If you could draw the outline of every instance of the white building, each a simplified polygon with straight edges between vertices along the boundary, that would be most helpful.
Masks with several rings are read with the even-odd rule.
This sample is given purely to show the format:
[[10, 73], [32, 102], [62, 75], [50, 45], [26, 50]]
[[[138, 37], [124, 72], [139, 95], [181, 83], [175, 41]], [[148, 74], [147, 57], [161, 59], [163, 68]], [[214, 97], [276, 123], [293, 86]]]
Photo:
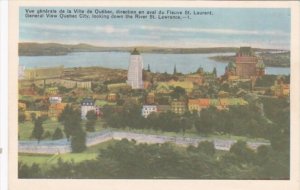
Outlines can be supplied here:
[[49, 97], [49, 100], [50, 104], [54, 104], [61, 103], [62, 99], [62, 97], [56, 96], [51, 96], [53, 97]]
[[85, 120], [86, 118], [86, 114], [87, 116], [88, 111], [95, 111], [95, 101], [91, 98], [87, 98], [83, 99], [83, 100], [81, 104], [81, 118]]
[[143, 79], [142, 81], [143, 64], [142, 57], [139, 52], [135, 49], [133, 49], [135, 50], [131, 53], [129, 66], [128, 71], [127, 80], [127, 84], [131, 86], [133, 90], [134, 89], [143, 89]]
[[157, 106], [155, 105], [143, 105], [142, 112], [142, 116], [146, 118], [153, 112], [157, 112]]

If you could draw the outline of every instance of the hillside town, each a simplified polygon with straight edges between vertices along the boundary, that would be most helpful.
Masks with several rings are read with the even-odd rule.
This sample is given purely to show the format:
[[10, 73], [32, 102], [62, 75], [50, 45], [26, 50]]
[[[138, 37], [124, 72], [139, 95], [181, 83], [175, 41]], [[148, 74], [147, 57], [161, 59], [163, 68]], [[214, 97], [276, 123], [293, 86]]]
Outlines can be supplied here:
[[68, 68], [60, 67], [27, 69], [19, 66], [19, 116], [25, 120], [32, 120], [32, 114], [36, 117], [45, 116], [52, 120], [58, 120], [58, 118], [66, 106], [70, 104], [81, 111], [81, 118], [85, 121], [88, 111], [94, 111], [99, 119], [102, 117], [104, 107], [109, 107], [116, 112], [122, 110], [126, 104], [136, 104], [140, 106], [140, 112], [142, 116], [146, 118], [153, 113], [172, 112], [181, 115], [188, 111], [192, 113], [193, 111], [199, 112], [203, 109], [213, 106], [220, 110], [227, 109], [232, 106], [243, 106], [248, 104], [249, 99], [249, 95], [266, 96], [276, 98], [280, 98], [289, 97], [289, 80], [283, 76], [273, 76], [266, 75], [263, 60], [252, 51], [251, 47], [241, 47], [237, 53], [235, 62], [229, 62], [223, 76], [217, 78], [216, 70], [210, 71], [204, 71], [201, 67], [193, 73], [183, 74], [178, 71], [175, 65], [173, 74], [152, 72], [149, 64], [145, 69], [143, 64], [142, 55], [135, 48], [131, 53], [129, 61], [128, 71], [116, 69], [94, 68], [86, 68], [82, 67], [76, 68]]
[[[19, 178], [85, 178], [118, 178], [159, 178], [168, 179], [172, 176], [185, 179], [288, 179], [289, 173], [289, 144], [290, 126], [289, 122], [290, 108], [289, 98], [290, 94], [290, 75], [268, 75], [263, 59], [249, 47], [240, 47], [233, 62], [229, 62], [224, 71], [207, 71], [200, 67], [193, 72], [184, 74], [174, 66], [173, 73], [161, 72], [152, 72], [151, 64], [144, 65], [142, 54], [135, 48], [129, 55], [128, 70], [97, 67], [73, 67], [29, 68], [19, 67], [19, 97], [18, 104]], [[274, 164], [278, 169], [273, 172]], [[221, 76], [216, 73], [224, 72]]]

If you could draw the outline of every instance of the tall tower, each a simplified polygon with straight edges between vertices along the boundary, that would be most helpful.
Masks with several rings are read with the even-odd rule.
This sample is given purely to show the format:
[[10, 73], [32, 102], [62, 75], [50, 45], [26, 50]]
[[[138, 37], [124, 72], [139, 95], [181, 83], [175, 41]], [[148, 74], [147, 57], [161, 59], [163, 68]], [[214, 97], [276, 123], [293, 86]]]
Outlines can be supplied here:
[[128, 71], [127, 80], [127, 84], [131, 86], [133, 90], [134, 89], [143, 89], [143, 82], [142, 78], [143, 68], [143, 64], [142, 57], [135, 47], [133, 52], [131, 53], [129, 66]]
[[236, 72], [239, 77], [240, 75], [240, 78], [251, 78], [252, 76], [256, 76], [256, 70], [257, 58], [254, 53], [251, 47], [240, 47], [240, 49], [236, 56]]

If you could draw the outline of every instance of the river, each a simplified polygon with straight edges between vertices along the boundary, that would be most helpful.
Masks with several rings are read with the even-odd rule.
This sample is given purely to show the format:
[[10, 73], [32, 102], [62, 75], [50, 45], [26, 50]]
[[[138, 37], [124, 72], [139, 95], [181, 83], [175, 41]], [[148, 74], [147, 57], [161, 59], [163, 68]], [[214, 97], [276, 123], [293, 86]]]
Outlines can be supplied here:
[[[20, 65], [25, 66], [25, 68], [51, 67], [62, 66], [69, 68], [72, 67], [82, 67], [97, 66], [115, 69], [127, 69], [128, 67], [130, 54], [125, 52], [82, 52], [78, 53], [72, 53], [62, 56], [19, 56]], [[146, 53], [142, 53], [144, 68], [147, 68], [149, 65], [152, 72], [164, 72], [173, 73], [174, 68], [176, 65], [176, 71], [184, 74], [194, 72], [201, 66], [205, 71], [212, 71], [214, 67], [217, 69], [217, 75], [220, 76], [224, 74], [226, 63], [218, 62], [208, 58], [208, 57], [219, 55], [233, 55], [233, 53], [222, 53], [200, 54], [164, 54]], [[266, 74], [286, 75], [290, 75], [290, 68], [276, 67], [266, 67]]]

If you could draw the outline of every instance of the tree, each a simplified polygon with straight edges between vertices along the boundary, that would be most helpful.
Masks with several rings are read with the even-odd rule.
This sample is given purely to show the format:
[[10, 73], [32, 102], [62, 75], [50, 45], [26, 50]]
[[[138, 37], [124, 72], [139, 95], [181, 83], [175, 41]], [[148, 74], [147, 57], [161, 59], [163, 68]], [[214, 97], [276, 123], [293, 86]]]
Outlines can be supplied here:
[[18, 120], [21, 124], [22, 123], [26, 120], [26, 117], [24, 111], [20, 111], [19, 109], [18, 114]]
[[86, 125], [86, 130], [90, 132], [94, 132], [95, 130], [95, 126], [97, 118], [97, 116], [95, 112], [96, 111], [91, 110], [87, 112], [86, 116], [87, 120]]
[[214, 76], [217, 76], [217, 71], [216, 67], [214, 67], [213, 72]]
[[211, 108], [201, 110], [200, 115], [200, 117], [195, 120], [195, 124], [196, 128], [200, 134], [201, 133], [202, 133], [206, 135], [212, 132], [215, 126], [217, 120], [216, 119], [216, 108], [212, 107], [209, 107]]
[[86, 148], [86, 133], [81, 129], [83, 128], [77, 128], [79, 129], [75, 130], [72, 136], [71, 140], [71, 144], [72, 152], [77, 153], [84, 151]]
[[171, 97], [175, 99], [179, 99], [181, 97], [185, 97], [186, 93], [185, 89], [181, 87], [177, 86], [173, 89], [175, 90], [171, 93]]
[[150, 65], [148, 63], [148, 66], [147, 71], [150, 72], [151, 72]]
[[231, 153], [235, 154], [237, 158], [240, 163], [254, 162], [255, 160], [255, 154], [253, 150], [248, 147], [246, 142], [242, 141], [239, 140], [239, 141], [231, 146], [230, 151]]
[[63, 138], [63, 134], [61, 129], [60, 128], [56, 128], [56, 129], [52, 137], [52, 140], [56, 140], [61, 139]]
[[64, 126], [64, 133], [65, 133], [68, 140], [70, 139], [70, 138], [78, 128], [81, 128], [81, 119], [80, 112], [76, 110], [75, 110], [69, 105], [67, 105], [63, 111], [59, 118], [59, 120]]
[[32, 132], [32, 137], [36, 138], [38, 140], [38, 144], [39, 143], [41, 139], [44, 132], [43, 125], [42, 127], [43, 121], [39, 116], [35, 121], [34, 126], [34, 128]]
[[206, 154], [207, 155], [213, 156], [215, 152], [214, 144], [213, 142], [205, 141], [204, 142], [200, 142], [198, 145], [197, 150]]
[[30, 116], [31, 116], [31, 120], [34, 121], [36, 120], [36, 113], [31, 113]]
[[176, 64], [174, 67], [173, 75], [176, 75], [177, 73]]

